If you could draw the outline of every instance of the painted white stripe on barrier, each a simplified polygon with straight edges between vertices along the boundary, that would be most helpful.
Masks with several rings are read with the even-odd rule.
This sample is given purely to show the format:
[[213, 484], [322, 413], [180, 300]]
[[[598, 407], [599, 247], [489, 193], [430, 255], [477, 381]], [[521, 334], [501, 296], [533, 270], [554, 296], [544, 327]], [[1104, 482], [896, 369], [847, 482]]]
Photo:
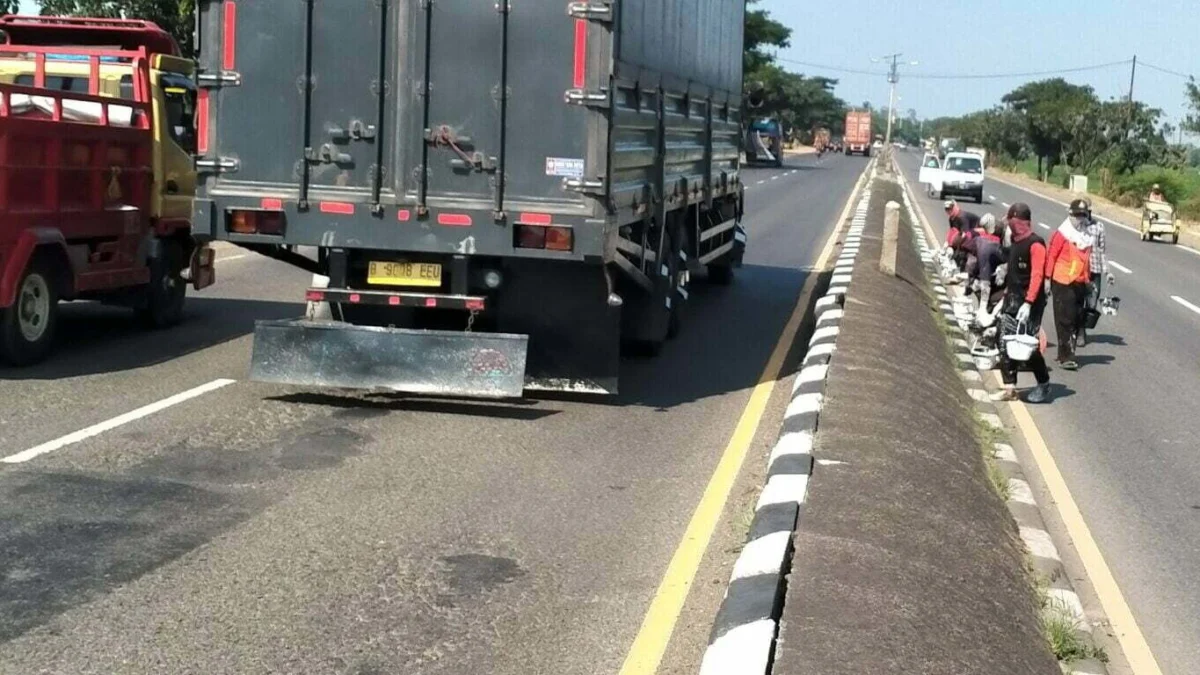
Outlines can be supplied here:
[[840, 308], [835, 308], [821, 312], [816, 323], [819, 325], [824, 322], [841, 320], [844, 316], [844, 310]]
[[961, 354], [956, 354], [957, 359], [960, 363], [969, 364], [973, 364], [974, 362], [973, 357], [968, 354]]
[[785, 419], [808, 413], [819, 413], [823, 403], [823, 398], [822, 394], [811, 393], [798, 395], [789, 404], [784, 415]]
[[812, 383], [823, 381], [827, 377], [828, 371], [828, 365], [812, 365], [802, 369], [796, 378], [797, 386]]
[[960, 338], [953, 339], [953, 345], [964, 349], [968, 349], [969, 347], [968, 343], [964, 340]]
[[761, 494], [756, 506], [756, 511], [772, 505], [785, 504], [804, 504], [808, 483], [808, 474], [777, 474], [769, 477], [768, 481]]
[[761, 619], [734, 628], [721, 636], [706, 649], [700, 670], [700, 675], [729, 675], [733, 673], [767, 673], [769, 668], [768, 659], [775, 636], [775, 622], [770, 619]]
[[830, 284], [849, 284], [852, 280], [852, 275], [848, 274], [836, 274], [831, 277]]
[[1019, 531], [1020, 536], [1031, 555], [1052, 560], [1061, 560], [1058, 552], [1048, 532], [1042, 529], [1020, 526]]
[[833, 296], [824, 296], [816, 301], [815, 308], [819, 310], [826, 307], [835, 307], [838, 305], [837, 298]]
[[[971, 398], [978, 402], [990, 402], [990, 397], [987, 391], [982, 389], [973, 388], [968, 390], [968, 393]], [[971, 357], [967, 356], [967, 362], [972, 362]]]
[[1025, 480], [1017, 478], [1013, 478], [1008, 480], [1009, 494], [1009, 500], [1031, 506], [1036, 506], [1036, 502], [1031, 487]]
[[786, 433], [780, 436], [770, 454], [768, 462], [768, 467], [782, 456], [808, 455], [812, 453], [814, 440], [812, 432], [806, 430], [804, 431]]
[[750, 541], [745, 546], [735, 562], [731, 576], [731, 581], [766, 574], [778, 574], [782, 568], [792, 533], [790, 530], [771, 533]]
[[234, 383], [235, 380], [221, 378], [204, 384], [80, 430], [3, 458], [4, 463], [22, 463], [42, 455], [82, 441], [128, 423], [148, 416], [155, 413]]
[[994, 445], [996, 459], [998, 459], [1006, 462], [1017, 463], [1018, 459], [1012, 446], [1006, 444], [998, 443]]
[[839, 295], [845, 295], [847, 291], [847, 287], [843, 286], [835, 286], [837, 287], [832, 287], [826, 291], [830, 294]]
[[[1081, 601], [1078, 596], [1073, 590], [1058, 588], [1050, 588], [1046, 591], [1049, 602], [1058, 607], [1065, 609], [1081, 624], [1085, 621], [1085, 616]], [[1076, 629], [1083, 629], [1084, 625], [1077, 625]]]
[[818, 341], [831, 337], [836, 337], [839, 333], [841, 329], [837, 326], [828, 326], [826, 327], [822, 327], [815, 330], [810, 340], [810, 345]]
[[995, 430], [1003, 430], [1003, 423], [999, 417], [992, 413], [980, 413], [979, 416], [981, 420]]
[[830, 342], [812, 346], [806, 352], [805, 361], [810, 357], [816, 357], [830, 355], [836, 350], [836, 343]]
[[963, 380], [974, 382], [978, 382], [982, 380], [980, 373], [974, 370], [964, 370], [959, 372]]

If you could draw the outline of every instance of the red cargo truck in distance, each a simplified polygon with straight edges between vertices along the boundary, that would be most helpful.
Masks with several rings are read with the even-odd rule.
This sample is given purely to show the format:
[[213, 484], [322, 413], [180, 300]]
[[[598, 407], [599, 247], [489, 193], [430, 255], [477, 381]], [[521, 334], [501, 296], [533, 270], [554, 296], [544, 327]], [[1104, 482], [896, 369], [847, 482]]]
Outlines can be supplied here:
[[872, 139], [872, 117], [870, 111], [848, 111], [845, 120], [844, 151], [846, 155], [855, 154], [870, 155]]
[[[151, 326], [166, 326], [181, 319], [187, 278], [197, 289], [213, 282], [211, 249], [193, 243], [190, 219], [156, 218], [153, 211], [164, 196], [156, 194], [155, 153], [164, 131], [155, 124], [151, 75], [155, 58], [148, 47], [170, 36], [151, 23], [98, 20], [63, 20], [54, 27], [64, 36], [74, 27], [95, 37], [109, 26], [102, 42], [121, 47], [43, 46], [10, 43], [30, 19], [3, 17], [0, 29], [13, 25], [8, 44], [0, 45], [0, 66], [11, 71], [24, 62], [30, 66], [33, 86], [0, 83], [0, 358], [13, 365], [26, 365], [44, 358], [52, 347], [60, 300], [95, 300], [132, 307]], [[99, 95], [114, 64], [128, 65], [129, 85], [126, 97]], [[87, 74], [71, 78], [80, 86], [86, 80], [87, 94], [63, 84], [67, 78], [52, 73], [62, 60], [85, 64]], [[125, 48], [141, 34], [146, 40], [134, 49]], [[164, 195], [179, 190], [169, 180]]]

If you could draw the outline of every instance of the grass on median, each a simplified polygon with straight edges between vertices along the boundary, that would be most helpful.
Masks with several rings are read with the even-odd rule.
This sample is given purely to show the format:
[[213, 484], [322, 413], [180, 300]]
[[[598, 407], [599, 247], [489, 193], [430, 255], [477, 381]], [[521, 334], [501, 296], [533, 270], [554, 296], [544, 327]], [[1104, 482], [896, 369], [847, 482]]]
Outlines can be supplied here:
[[1084, 635], [1078, 622], [1069, 608], [1062, 602], [1049, 598], [1043, 590], [1041, 623], [1043, 632], [1054, 654], [1060, 662], [1069, 663], [1084, 660], [1094, 660], [1104, 663], [1108, 663], [1108, 654], [1101, 648], [1097, 647]]
[[1006, 501], [1012, 496], [1007, 477], [1000, 468], [996, 458], [996, 444], [1007, 442], [1007, 439], [1003, 432], [995, 429], [983, 421], [976, 411], [975, 417], [976, 429], [976, 435], [979, 440], [989, 481], [999, 496]]

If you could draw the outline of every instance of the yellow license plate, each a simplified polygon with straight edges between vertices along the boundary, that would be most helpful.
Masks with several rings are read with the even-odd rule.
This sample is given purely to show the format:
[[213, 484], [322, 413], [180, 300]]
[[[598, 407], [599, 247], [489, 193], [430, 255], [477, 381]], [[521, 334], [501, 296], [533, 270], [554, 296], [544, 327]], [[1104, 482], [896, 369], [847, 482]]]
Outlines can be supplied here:
[[442, 268], [441, 264], [414, 262], [393, 262], [371, 261], [369, 266], [367, 283], [381, 285], [435, 287], [442, 286]]

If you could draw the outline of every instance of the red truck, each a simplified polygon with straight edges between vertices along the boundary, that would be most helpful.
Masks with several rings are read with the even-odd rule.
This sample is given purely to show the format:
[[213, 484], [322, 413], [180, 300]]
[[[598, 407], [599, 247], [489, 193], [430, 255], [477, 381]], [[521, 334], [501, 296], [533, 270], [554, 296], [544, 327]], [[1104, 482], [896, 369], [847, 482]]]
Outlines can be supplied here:
[[846, 155], [859, 154], [869, 157], [871, 151], [872, 137], [872, 116], [870, 111], [848, 111], [845, 120], [844, 151]]
[[169, 52], [175, 42], [153, 23], [139, 22], [2, 17], [0, 23], [8, 42], [0, 46], [0, 358], [13, 365], [27, 365], [45, 358], [52, 347], [60, 300], [94, 300], [131, 307], [151, 327], [171, 325], [181, 319], [187, 280], [198, 289], [214, 282], [212, 250], [193, 242], [190, 219], [171, 216], [175, 201], [189, 202], [187, 177], [171, 170], [163, 181], [164, 149], [186, 124], [158, 111], [180, 102], [158, 98], [164, 91], [185, 89], [186, 78], [176, 85], [159, 66], [184, 61]]

